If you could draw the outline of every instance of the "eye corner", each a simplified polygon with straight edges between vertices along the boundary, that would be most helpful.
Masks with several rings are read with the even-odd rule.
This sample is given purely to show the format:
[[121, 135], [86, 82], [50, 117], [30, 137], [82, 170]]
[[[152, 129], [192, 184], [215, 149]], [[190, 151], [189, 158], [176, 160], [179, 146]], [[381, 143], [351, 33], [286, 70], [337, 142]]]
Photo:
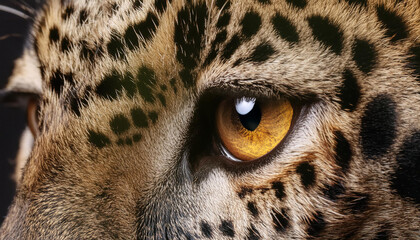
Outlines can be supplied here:
[[40, 99], [40, 95], [32, 92], [18, 91], [14, 90], [10, 90], [4, 89], [6, 90], [0, 90], [0, 104], [4, 104], [6, 106], [10, 107], [14, 107], [26, 109], [26, 116], [27, 124], [34, 138], [36, 138], [40, 133], [38, 124], [39, 110], [39, 103]]
[[17, 91], [4, 89], [2, 91], [0, 88], [0, 104], [4, 104], [8, 106], [15, 107], [25, 107], [30, 100], [33, 99], [39, 99], [40, 97], [38, 94], [30, 92], [21, 91]]
[[39, 111], [40, 113], [39, 104], [39, 98], [30, 98], [27, 105], [27, 123], [30, 130], [34, 138], [36, 138], [40, 135], [39, 122]]

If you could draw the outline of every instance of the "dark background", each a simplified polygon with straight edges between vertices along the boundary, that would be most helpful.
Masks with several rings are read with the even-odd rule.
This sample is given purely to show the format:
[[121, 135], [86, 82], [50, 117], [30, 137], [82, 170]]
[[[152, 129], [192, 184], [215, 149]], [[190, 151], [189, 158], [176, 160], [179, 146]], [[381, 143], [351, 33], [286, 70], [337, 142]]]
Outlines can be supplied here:
[[[0, 103], [0, 225], [7, 213], [7, 210], [13, 198], [15, 187], [14, 181], [11, 178], [14, 170], [13, 161], [16, 155], [19, 143], [20, 136], [25, 126], [26, 122], [25, 115], [27, 110], [23, 107], [20, 108], [16, 107], [5, 106], [5, 104]], [[14, 64], [14, 60], [19, 57], [22, 52], [24, 42], [29, 30], [29, 26], [33, 20], [29, 19], [24, 19], [15, 15], [6, 12], [0, 11], [0, 89], [3, 89], [7, 83], [8, 77], [11, 75]], [[0, 0], [0, 5], [11, 7], [19, 10], [30, 16], [34, 16], [30, 9], [35, 9], [40, 6], [40, 0]], [[29, 9], [25, 9], [25, 5]]]

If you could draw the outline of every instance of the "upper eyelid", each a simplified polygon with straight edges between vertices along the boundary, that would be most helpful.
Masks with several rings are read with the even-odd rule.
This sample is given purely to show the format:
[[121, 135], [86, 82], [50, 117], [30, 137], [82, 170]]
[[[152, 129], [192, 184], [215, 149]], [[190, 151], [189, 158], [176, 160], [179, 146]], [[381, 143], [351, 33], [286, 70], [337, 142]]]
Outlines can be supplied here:
[[229, 76], [220, 76], [214, 79], [210, 79], [200, 87], [200, 96], [208, 92], [221, 93], [229, 92], [229, 94], [236, 94], [237, 98], [244, 95], [248, 95], [253, 97], [273, 99], [278, 98], [285, 98], [293, 100], [312, 101], [322, 99], [327, 100], [331, 98], [325, 95], [325, 91], [318, 89], [311, 89], [298, 84], [291, 85], [290, 83], [272, 79], [250, 78], [245, 78], [242, 76], [227, 75]]
[[[272, 87], [266, 84], [260, 84], [256, 83], [254, 79], [240, 79], [242, 80], [225, 81], [221, 81], [213, 82], [209, 84], [202, 90], [200, 95], [204, 95], [210, 93], [220, 95], [225, 95], [227, 92], [229, 96], [233, 97], [237, 97], [248, 96], [258, 98], [268, 98], [279, 97], [279, 95], [284, 96], [286, 95], [273, 91]], [[250, 82], [252, 81], [254, 83], [247, 83], [248, 81]]]
[[[232, 98], [249, 97], [254, 97], [258, 99], [276, 99], [285, 98], [291, 101], [306, 102], [310, 102], [321, 99], [315, 92], [302, 92], [296, 89], [291, 89], [286, 86], [280, 84], [278, 85], [268, 83], [263, 80], [259, 81], [254, 79], [234, 79], [236, 80], [223, 81], [219, 81], [213, 82], [209, 84], [202, 89], [199, 94], [199, 98], [206, 95], [213, 95], [228, 96]], [[287, 88], [287, 90], [283, 90]]]

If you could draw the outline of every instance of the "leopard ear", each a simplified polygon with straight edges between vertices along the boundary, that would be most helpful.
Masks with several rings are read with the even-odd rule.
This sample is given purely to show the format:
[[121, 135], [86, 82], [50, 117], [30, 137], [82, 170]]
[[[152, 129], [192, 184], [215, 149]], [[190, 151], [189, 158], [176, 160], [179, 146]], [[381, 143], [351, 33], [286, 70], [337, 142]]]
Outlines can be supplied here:
[[31, 48], [25, 48], [21, 57], [16, 60], [13, 72], [9, 79], [8, 83], [4, 89], [0, 90], [0, 103], [4, 103], [12, 105], [22, 106], [26, 106], [29, 100], [39, 98], [42, 94], [42, 80], [39, 62], [34, 50]]

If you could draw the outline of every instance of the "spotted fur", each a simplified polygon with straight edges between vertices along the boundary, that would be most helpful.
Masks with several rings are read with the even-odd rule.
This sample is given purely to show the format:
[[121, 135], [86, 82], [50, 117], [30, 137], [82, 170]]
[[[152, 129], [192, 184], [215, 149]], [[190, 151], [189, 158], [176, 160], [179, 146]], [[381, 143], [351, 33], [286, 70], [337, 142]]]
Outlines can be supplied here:
[[[209, 0], [88, 0], [47, 0], [36, 17], [29, 42], [5, 92], [32, 92], [40, 96], [40, 131], [24, 169], [15, 200], [0, 231], [0, 239], [332, 239], [418, 239], [420, 235], [420, 73], [420, 7], [418, 1], [352, 0], [329, 1], [313, 0], [243, 0], [239, 1]], [[302, 107], [291, 131], [275, 151], [250, 164], [233, 163], [213, 149], [215, 134], [211, 119], [213, 106], [222, 98], [243, 95], [270, 98], [288, 98]]]

